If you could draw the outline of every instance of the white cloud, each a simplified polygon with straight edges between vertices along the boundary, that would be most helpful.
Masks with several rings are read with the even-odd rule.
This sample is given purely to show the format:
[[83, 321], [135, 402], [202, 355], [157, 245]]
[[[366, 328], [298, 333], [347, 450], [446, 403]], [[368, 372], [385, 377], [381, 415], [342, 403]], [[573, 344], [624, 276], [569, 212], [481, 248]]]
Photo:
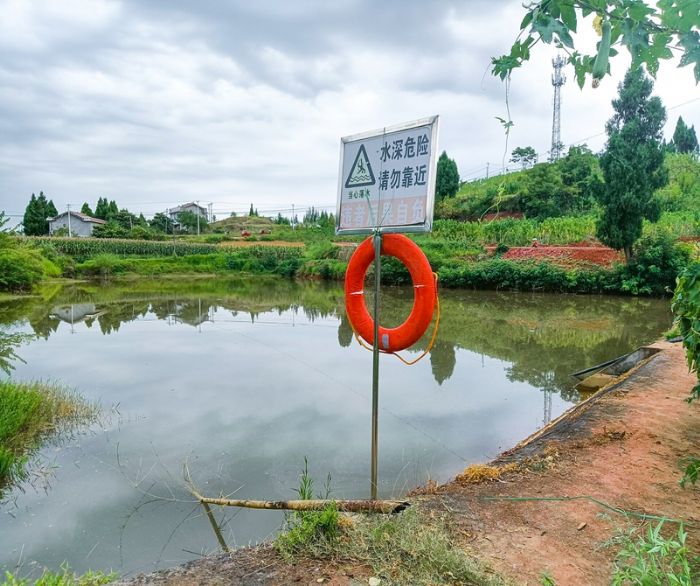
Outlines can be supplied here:
[[[507, 114], [503, 84], [489, 75], [489, 57], [507, 51], [523, 14], [520, 5], [484, 3], [464, 8], [441, 4], [430, 20], [422, 7], [406, 3], [384, 7], [369, 24], [359, 16], [364, 7], [360, 2], [279, 10], [276, 4], [244, 8], [203, 6], [184, 12], [156, 2], [23, 2], [8, 0], [1, 5], [0, 46], [6, 49], [0, 62], [0, 209], [21, 213], [31, 192], [45, 191], [61, 207], [106, 196], [137, 212], [150, 214], [184, 200], [213, 201], [218, 214], [247, 209], [252, 200], [259, 210], [311, 204], [332, 206], [335, 202], [339, 137], [432, 114], [441, 115], [441, 146], [456, 159], [463, 177], [482, 175], [488, 161], [492, 172], [499, 167], [506, 140], [496, 117]], [[515, 126], [507, 149], [530, 144], [545, 155], [550, 143], [552, 88], [550, 82], [552, 49], [544, 47], [536, 49], [532, 61], [514, 74], [509, 100]], [[563, 89], [562, 138], [567, 144], [602, 132], [625, 67], [621, 59], [614, 62], [614, 79], [606, 79], [600, 88], [579, 90], [571, 78]], [[669, 107], [698, 97], [691, 70], [663, 64], [655, 89]], [[700, 118], [699, 102], [669, 112], [670, 133], [679, 113], [692, 125]], [[583, 43], [595, 44], [595, 34], [582, 22]], [[588, 145], [600, 149], [605, 136], [594, 136]]]

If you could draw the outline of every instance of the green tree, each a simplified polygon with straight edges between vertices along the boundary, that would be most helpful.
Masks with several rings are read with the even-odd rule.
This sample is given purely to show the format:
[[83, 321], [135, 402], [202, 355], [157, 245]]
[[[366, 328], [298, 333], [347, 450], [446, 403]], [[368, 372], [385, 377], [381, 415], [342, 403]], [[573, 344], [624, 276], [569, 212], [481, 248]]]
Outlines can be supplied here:
[[660, 209], [658, 201], [654, 197], [654, 191], [667, 183], [668, 174], [663, 164], [664, 156], [661, 143], [663, 125], [666, 118], [666, 112], [659, 98], [650, 96], [654, 85], [639, 67], [628, 71], [623, 82], [619, 87], [619, 97], [612, 102], [615, 113], [605, 126], [608, 137], [606, 149], [599, 159], [604, 181], [597, 194], [603, 212], [596, 226], [597, 236], [601, 241], [615, 249], [624, 251], [628, 265], [632, 257], [632, 245], [641, 236], [643, 218], [653, 222], [659, 219]]
[[529, 146], [525, 147], [518, 147], [512, 151], [510, 161], [521, 165], [523, 170], [524, 169], [537, 163], [538, 156], [533, 147]]
[[111, 200], [108, 205], [107, 220], [115, 218], [119, 215], [119, 209], [115, 200]]
[[[48, 218], [52, 218], [58, 215], [58, 212], [52, 200], [49, 200], [46, 207], [46, 213]], [[48, 225], [47, 227], [47, 234], [48, 232]]]
[[178, 221], [182, 227], [188, 232], [197, 232], [198, 226], [200, 231], [203, 231], [207, 228], [208, 224], [206, 219], [193, 212], [187, 211], [183, 211], [178, 214]]
[[[632, 58], [631, 70], [644, 65], [651, 76], [655, 77], [661, 60], [674, 58], [673, 48], [680, 54], [679, 67], [694, 65], [695, 82], [700, 81], [700, 34], [698, 30], [697, 0], [658, 0], [655, 6], [643, 0], [540, 0], [523, 4], [527, 12], [520, 25], [520, 31], [508, 54], [492, 58], [492, 73], [504, 80], [517, 68], [530, 59], [532, 48], [538, 43], [553, 44], [567, 52], [569, 62], [574, 68], [577, 82], [582, 88], [588, 75], [592, 77], [593, 87], [597, 87], [601, 79], [610, 72], [609, 59], [616, 56], [619, 48], [624, 48]], [[594, 26], [600, 37], [595, 54], [582, 54], [575, 47], [574, 37], [581, 19], [595, 14]]]
[[48, 202], [42, 190], [37, 198], [33, 192], [29, 203], [26, 208], [23, 220], [24, 230], [25, 234], [37, 236], [45, 235], [49, 233], [49, 228], [47, 218], [58, 214], [53, 202]]
[[680, 116], [679, 117], [674, 131], [672, 144], [674, 152], [686, 154], [698, 152], [698, 141], [694, 126], [688, 127]]
[[172, 222], [169, 217], [165, 214], [160, 212], [155, 214], [149, 223], [150, 227], [157, 231], [167, 233], [172, 231]]
[[36, 222], [37, 201], [36, 197], [34, 193], [32, 193], [29, 203], [26, 207], [23, 219], [24, 233], [28, 235], [34, 235]]
[[125, 228], [115, 221], [113, 220], [109, 220], [104, 224], [98, 225], [93, 228], [92, 235], [97, 238], [127, 238], [129, 235], [129, 230]]
[[562, 216], [572, 207], [571, 194], [565, 187], [555, 165], [546, 163], [541, 163], [529, 170], [525, 180], [524, 192], [521, 196], [520, 208], [528, 218], [537, 218], [542, 219], [548, 217]]
[[133, 214], [126, 209], [121, 209], [115, 214], [109, 214], [109, 220], [114, 222], [124, 229], [129, 230], [134, 226], [138, 224], [138, 218]]
[[557, 163], [561, 176], [562, 182], [570, 195], [570, 205], [565, 213], [581, 213], [590, 212], [596, 203], [593, 196], [600, 184], [598, 159], [585, 144], [580, 146], [571, 146], [566, 156], [560, 159]]
[[84, 202], [81, 208], [81, 213], [89, 216], [94, 217], [93, 211], [92, 210], [87, 202]]
[[436, 183], [436, 199], [439, 201], [446, 198], [455, 196], [459, 188], [460, 179], [457, 166], [454, 160], [450, 159], [445, 150], [439, 157], [437, 164]]
[[107, 220], [109, 213], [109, 205], [107, 199], [100, 197], [97, 202], [94, 214], [94, 217], [105, 220]]

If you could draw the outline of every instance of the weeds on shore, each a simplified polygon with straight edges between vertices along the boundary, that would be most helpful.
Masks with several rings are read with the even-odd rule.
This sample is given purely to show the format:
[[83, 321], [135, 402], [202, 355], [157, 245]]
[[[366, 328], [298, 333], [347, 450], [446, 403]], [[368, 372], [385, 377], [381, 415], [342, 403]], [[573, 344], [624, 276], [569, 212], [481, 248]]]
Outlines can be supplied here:
[[[275, 545], [277, 551], [286, 559], [291, 559], [296, 555], [303, 552], [309, 555], [321, 555], [329, 549], [333, 547], [339, 531], [339, 514], [335, 503], [331, 502], [323, 511], [294, 511], [286, 515], [284, 531], [276, 538]], [[300, 500], [313, 500], [313, 481], [308, 472], [308, 460], [304, 457], [304, 467], [300, 475], [299, 487], [296, 491]], [[319, 498], [327, 499], [331, 491], [330, 485], [331, 479], [329, 475], [324, 486], [324, 494], [319, 495]]]
[[28, 476], [27, 467], [31, 454], [40, 447], [41, 443], [51, 436], [69, 431], [78, 425], [91, 421], [96, 417], [98, 411], [96, 406], [86, 402], [62, 388], [44, 383], [20, 383], [6, 380], [0, 382], [0, 499], [4, 488], [11, 484], [26, 480]]
[[[387, 585], [435, 586], [442, 585], [491, 586], [505, 584], [501, 579], [454, 544], [456, 536], [443, 518], [434, 518], [420, 511], [417, 506], [396, 515], [340, 515], [335, 505], [331, 505], [322, 511], [295, 512], [288, 515], [286, 528], [275, 541], [276, 550], [288, 561], [300, 558], [329, 559], [371, 567], [374, 573]], [[297, 493], [300, 499], [313, 499], [313, 482], [308, 473], [308, 464], [305, 460]], [[330, 487], [330, 476], [324, 488], [325, 495], [318, 498], [328, 498]]]
[[2, 586], [101, 586], [109, 583], [117, 579], [117, 573], [112, 573], [106, 574], [100, 571], [89, 571], [81, 575], [77, 575], [71, 571], [67, 565], [63, 565], [59, 572], [44, 571], [38, 579], [28, 578], [20, 578], [9, 572], [6, 572], [4, 579], [0, 584]]
[[638, 536], [632, 531], [622, 535], [617, 541], [623, 545], [617, 556], [616, 567], [611, 582], [611, 586], [623, 586], [630, 584], [669, 586], [691, 586], [700, 580], [700, 558], [693, 559], [686, 544], [687, 534], [681, 523], [675, 535], [667, 538], [662, 535], [663, 521], [654, 526], [648, 526], [646, 532]]

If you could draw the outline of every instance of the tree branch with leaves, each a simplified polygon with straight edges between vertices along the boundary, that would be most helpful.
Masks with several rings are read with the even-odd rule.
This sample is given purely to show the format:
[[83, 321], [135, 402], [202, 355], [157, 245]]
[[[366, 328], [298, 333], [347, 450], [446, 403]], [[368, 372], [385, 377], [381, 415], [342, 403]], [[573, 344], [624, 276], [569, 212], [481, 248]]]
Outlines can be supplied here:
[[[512, 72], [530, 59], [533, 47], [539, 43], [552, 44], [566, 52], [568, 62], [574, 67], [577, 83], [582, 89], [588, 76], [592, 78], [592, 87], [597, 87], [600, 81], [610, 73], [610, 59], [618, 54], [620, 49], [626, 50], [632, 58], [632, 70], [645, 65], [649, 74], [655, 78], [661, 61], [680, 55], [679, 67], [693, 66], [696, 84], [700, 79], [700, 3], [696, 0], [657, 0], [655, 7], [641, 0], [543, 0], [525, 4], [526, 13], [520, 25], [520, 31], [508, 54], [492, 58], [492, 74], [506, 81]], [[575, 37], [580, 21], [594, 14], [593, 25], [600, 37], [595, 54], [583, 54], [576, 48]]]

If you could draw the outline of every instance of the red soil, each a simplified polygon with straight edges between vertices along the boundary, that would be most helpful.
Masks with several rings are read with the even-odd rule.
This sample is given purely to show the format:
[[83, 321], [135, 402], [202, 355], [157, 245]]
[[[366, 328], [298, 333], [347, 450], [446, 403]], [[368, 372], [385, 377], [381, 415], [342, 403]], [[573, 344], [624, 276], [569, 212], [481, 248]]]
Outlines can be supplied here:
[[552, 261], [558, 264], [565, 264], [590, 263], [605, 267], [611, 266], [616, 262], [624, 261], [622, 254], [612, 249], [604, 246], [586, 242], [568, 246], [547, 246], [513, 247], [501, 257], [510, 260], [545, 260]]

